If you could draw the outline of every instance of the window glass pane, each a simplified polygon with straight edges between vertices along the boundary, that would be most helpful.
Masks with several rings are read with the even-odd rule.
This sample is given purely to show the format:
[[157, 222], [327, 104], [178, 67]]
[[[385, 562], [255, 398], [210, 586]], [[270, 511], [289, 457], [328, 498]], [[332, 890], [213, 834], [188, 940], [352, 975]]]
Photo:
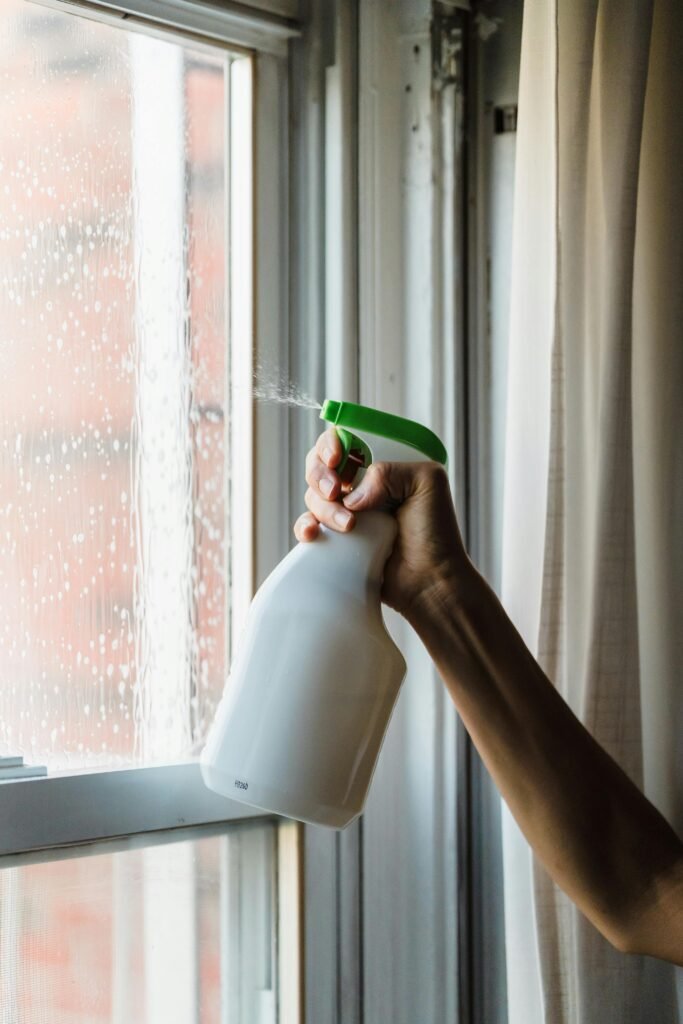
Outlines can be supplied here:
[[[227, 655], [229, 554], [226, 521], [228, 391], [226, 225], [226, 157], [229, 126], [228, 57], [9, 0], [0, 0], [0, 76], [3, 98], [0, 143], [0, 753], [19, 753], [55, 768], [148, 761], [189, 755], [202, 741], [223, 685]], [[230, 145], [251, 147], [251, 139], [240, 137]]]
[[169, 845], [0, 869], [0, 1021], [27, 1024], [215, 1024], [228, 1020], [243, 1024], [274, 1019], [276, 972], [273, 965], [275, 925], [273, 913], [275, 829], [272, 825], [244, 825], [223, 834]]

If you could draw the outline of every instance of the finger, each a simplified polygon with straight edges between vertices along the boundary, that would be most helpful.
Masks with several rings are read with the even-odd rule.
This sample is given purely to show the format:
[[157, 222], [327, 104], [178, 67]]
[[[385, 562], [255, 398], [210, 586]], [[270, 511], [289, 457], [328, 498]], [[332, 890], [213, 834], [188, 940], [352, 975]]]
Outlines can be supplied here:
[[305, 478], [309, 486], [318, 492], [323, 499], [333, 501], [339, 496], [341, 489], [341, 482], [338, 475], [333, 469], [329, 469], [319, 456], [317, 449], [313, 447], [306, 457]]
[[317, 536], [319, 532], [319, 522], [311, 512], [304, 513], [295, 521], [293, 529], [296, 537], [300, 542], [306, 542], [314, 540]]
[[344, 506], [356, 510], [398, 506], [417, 490], [423, 468], [421, 464], [409, 464], [380, 462], [371, 464], [357, 488], [344, 497]]
[[355, 516], [340, 503], [327, 501], [321, 498], [316, 490], [309, 488], [305, 495], [305, 503], [308, 509], [319, 522], [338, 532], [346, 532], [353, 528], [355, 521]]
[[332, 469], [339, 465], [343, 454], [343, 448], [337, 432], [334, 428], [329, 428], [317, 438], [315, 448], [322, 462], [328, 467]]

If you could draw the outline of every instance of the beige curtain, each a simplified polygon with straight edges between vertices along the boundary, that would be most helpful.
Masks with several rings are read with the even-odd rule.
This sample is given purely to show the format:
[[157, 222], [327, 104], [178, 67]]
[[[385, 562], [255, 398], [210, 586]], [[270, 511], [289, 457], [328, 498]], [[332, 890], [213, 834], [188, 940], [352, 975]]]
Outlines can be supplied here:
[[[681, 765], [683, 649], [683, 263], [683, 5], [679, 0], [527, 0], [524, 12], [515, 203], [504, 525], [503, 598], [520, 629], [575, 713], [681, 831]], [[547, 878], [506, 812], [504, 826], [509, 1019], [514, 1024], [672, 1024], [678, 1020], [673, 967], [615, 952]]]

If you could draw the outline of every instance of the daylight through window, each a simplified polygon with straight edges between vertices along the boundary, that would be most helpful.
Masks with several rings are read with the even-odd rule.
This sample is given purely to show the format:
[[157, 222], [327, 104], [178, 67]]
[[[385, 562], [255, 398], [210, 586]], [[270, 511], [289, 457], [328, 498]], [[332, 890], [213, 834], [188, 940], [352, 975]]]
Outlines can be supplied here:
[[[139, 763], [189, 756], [202, 741], [224, 684], [230, 629], [229, 456], [230, 370], [228, 249], [230, 92], [248, 79], [231, 74], [231, 57], [32, 7], [19, 0], [1, 0], [0, 57], [4, 111], [0, 129], [0, 323], [0, 753], [19, 753], [54, 768]], [[251, 150], [251, 137], [243, 131], [230, 145]]]

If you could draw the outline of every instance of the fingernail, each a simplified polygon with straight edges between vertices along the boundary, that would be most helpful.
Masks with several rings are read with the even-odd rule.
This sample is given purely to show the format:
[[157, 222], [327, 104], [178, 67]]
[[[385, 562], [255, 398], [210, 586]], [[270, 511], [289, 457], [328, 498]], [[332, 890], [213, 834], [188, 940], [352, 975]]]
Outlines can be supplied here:
[[343, 500], [345, 506], [349, 508], [353, 508], [361, 501], [364, 496], [364, 492], [360, 488], [352, 491], [345, 496]]
[[325, 447], [323, 451], [323, 461], [329, 465], [333, 455], [332, 451], [329, 447]]
[[329, 477], [324, 477], [320, 479], [319, 487], [322, 494], [327, 498], [329, 498], [332, 492], [334, 487], [334, 483]]
[[337, 525], [345, 529], [351, 519], [351, 514], [343, 509], [339, 509], [334, 515], [334, 520]]

